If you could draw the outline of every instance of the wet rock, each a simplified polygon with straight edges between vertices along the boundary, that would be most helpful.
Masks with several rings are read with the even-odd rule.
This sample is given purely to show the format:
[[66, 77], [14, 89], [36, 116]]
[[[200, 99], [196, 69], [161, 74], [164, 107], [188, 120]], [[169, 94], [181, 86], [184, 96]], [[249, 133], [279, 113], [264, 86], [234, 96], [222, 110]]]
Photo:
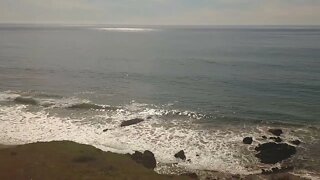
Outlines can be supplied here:
[[282, 139], [279, 137], [271, 137], [268, 139], [271, 139], [275, 141], [276, 142], [282, 142]]
[[197, 154], [195, 155], [198, 157], [201, 155]]
[[252, 144], [253, 140], [253, 138], [251, 137], [246, 137], [243, 139], [243, 143], [246, 144]]
[[128, 121], [123, 121], [120, 126], [122, 127], [127, 126], [133, 125], [141, 122], [145, 120], [138, 118], [134, 118], [136, 119], [126, 120]]
[[111, 129], [104, 129], [103, 132], [106, 132]]
[[183, 160], [186, 160], [186, 158], [185, 154], [183, 150], [180, 151], [174, 155], [175, 158], [179, 158]]
[[145, 150], [147, 151], [143, 151], [145, 152], [143, 153], [137, 151], [136, 150], [134, 154], [130, 155], [132, 159], [138, 163], [143, 165], [145, 167], [149, 169], [154, 169], [156, 166], [156, 160], [153, 153], [151, 151]]
[[301, 143], [301, 141], [299, 140], [294, 140], [289, 142], [295, 145], [300, 145]]
[[195, 173], [184, 173], [182, 174], [181, 175], [181, 176], [185, 176], [189, 177], [193, 179], [199, 179], [197, 174]]
[[189, 159], [186, 161], [191, 162], [191, 159]]
[[283, 135], [283, 133], [282, 129], [269, 129], [268, 131], [274, 135], [276, 136], [280, 136], [282, 133]]
[[255, 156], [260, 159], [261, 162], [267, 164], [274, 164], [281, 161], [289, 158], [296, 153], [296, 148], [293, 146], [289, 145], [285, 143], [279, 143], [269, 142], [267, 143], [261, 144], [256, 147], [255, 150], [259, 152], [255, 155]]
[[267, 136], [262, 136], [263, 139], [267, 139]]

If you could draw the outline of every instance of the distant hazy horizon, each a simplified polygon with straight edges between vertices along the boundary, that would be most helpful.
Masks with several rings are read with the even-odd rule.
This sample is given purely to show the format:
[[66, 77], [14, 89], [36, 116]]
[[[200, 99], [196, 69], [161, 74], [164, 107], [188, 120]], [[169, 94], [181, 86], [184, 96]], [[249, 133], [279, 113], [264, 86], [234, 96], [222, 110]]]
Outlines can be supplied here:
[[151, 25], [151, 24], [164, 25], [261, 25], [320, 25], [320, 1], [314, 0], [258, 0], [205, 0], [199, 1], [183, 0], [141, 0], [137, 1], [133, 0], [108, 1], [98, 0], [49, 0], [45, 1], [37, 0], [26, 0], [22, 1], [0, 0], [0, 23], [37, 23], [78, 24], [134, 24]]
[[119, 24], [97, 23], [61, 23], [41, 22], [37, 23], [31, 22], [0, 22], [0, 25], [17, 26], [21, 25], [22, 26], [75, 26], [83, 27], [88, 26], [96, 26], [100, 27], [104, 26], [109, 27], [107, 26], [114, 27], [156, 27], [154, 26], [163, 27], [260, 27], [264, 28], [273, 27], [277, 28], [278, 27], [294, 27], [292, 28], [303, 27], [309, 28], [316, 27], [320, 27], [320, 24]]

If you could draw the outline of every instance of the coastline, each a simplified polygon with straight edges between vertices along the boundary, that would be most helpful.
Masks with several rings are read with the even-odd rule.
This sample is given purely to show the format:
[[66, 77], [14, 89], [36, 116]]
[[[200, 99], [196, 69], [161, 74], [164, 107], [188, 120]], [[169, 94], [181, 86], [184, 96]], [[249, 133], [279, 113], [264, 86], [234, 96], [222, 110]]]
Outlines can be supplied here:
[[145, 166], [143, 159], [134, 158], [134, 155], [124, 154], [118, 154], [110, 152], [105, 152], [90, 145], [79, 144], [71, 141], [52, 141], [50, 142], [39, 142], [28, 144], [14, 146], [0, 145], [0, 173], [0, 177], [7, 179], [59, 179], [63, 178], [72, 179], [242, 179], [246, 180], [263, 179], [283, 179], [296, 180], [305, 179], [286, 172], [273, 173], [267, 174], [261, 174], [241, 175], [212, 171], [185, 172], [179, 175], [165, 175], [156, 173], [152, 168]]

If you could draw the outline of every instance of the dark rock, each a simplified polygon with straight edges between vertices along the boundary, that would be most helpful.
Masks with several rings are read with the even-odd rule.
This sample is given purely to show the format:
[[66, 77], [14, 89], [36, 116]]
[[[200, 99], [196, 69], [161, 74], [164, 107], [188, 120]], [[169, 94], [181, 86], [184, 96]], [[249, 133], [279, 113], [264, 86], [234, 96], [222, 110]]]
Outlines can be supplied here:
[[186, 160], [186, 158], [185, 154], [183, 150], [180, 151], [174, 155], [174, 157], [179, 158], [183, 160]]
[[189, 177], [193, 179], [198, 179], [198, 175], [195, 173], [184, 173], [182, 174], [181, 175], [181, 176], [185, 176]]
[[289, 145], [285, 143], [280, 143], [278, 144], [273, 142], [269, 142], [257, 146], [255, 149], [259, 153], [255, 155], [255, 156], [260, 159], [261, 162], [267, 164], [274, 164], [281, 161], [286, 159], [289, 158], [296, 153], [296, 148], [293, 146]]
[[149, 169], [154, 169], [156, 166], [156, 160], [153, 153], [151, 151], [145, 150], [147, 151], [143, 151], [145, 152], [143, 153], [137, 151], [136, 150], [134, 154], [130, 155], [132, 159], [138, 163], [143, 165], [145, 167]]
[[141, 122], [145, 120], [138, 118], [134, 118], [136, 119], [126, 120], [128, 121], [123, 121], [120, 126], [122, 127], [127, 126], [133, 125]]
[[191, 162], [191, 159], [189, 159], [186, 161]]
[[201, 155], [197, 154], [195, 155], [198, 157]]
[[104, 129], [103, 132], [106, 132], [111, 129]]
[[271, 137], [268, 139], [271, 139], [275, 141], [276, 142], [282, 142], [282, 139], [279, 137]]
[[283, 131], [280, 129], [269, 129], [268, 131], [274, 135], [277, 136], [281, 136], [279, 135], [283, 134]]
[[267, 139], [267, 136], [262, 136], [263, 139]]
[[246, 144], [252, 144], [253, 140], [252, 137], [246, 137], [243, 139], [243, 143]]
[[295, 145], [300, 145], [301, 143], [301, 141], [299, 140], [294, 140], [289, 142]]

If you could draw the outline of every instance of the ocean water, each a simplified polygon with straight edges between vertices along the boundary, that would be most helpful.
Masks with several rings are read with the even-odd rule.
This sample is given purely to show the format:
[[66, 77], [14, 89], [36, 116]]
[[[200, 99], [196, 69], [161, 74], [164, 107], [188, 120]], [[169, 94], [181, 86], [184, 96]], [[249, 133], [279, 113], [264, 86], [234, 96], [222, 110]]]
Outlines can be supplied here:
[[[93, 145], [104, 150], [123, 153], [148, 149], [153, 151], [159, 163], [158, 172], [166, 171], [166, 164], [179, 161], [173, 157], [177, 150], [184, 149], [187, 157], [191, 162], [179, 162], [178, 166], [183, 168], [213, 170], [244, 174], [258, 172], [262, 167], [270, 167], [260, 163], [254, 156], [254, 145], [264, 142], [262, 135], [272, 136], [266, 131], [272, 127], [280, 127], [285, 131], [283, 139], [287, 141], [298, 139], [304, 143], [298, 147], [298, 154], [286, 162], [295, 166], [295, 173], [317, 177], [320, 173], [320, 80], [320, 27], [314, 26], [138, 26], [78, 26], [24, 25], [2, 24], [0, 28], [0, 144], [18, 144], [38, 141], [61, 140], [70, 140]], [[121, 121], [142, 117], [145, 121], [136, 125], [120, 128]], [[242, 138], [246, 136], [253, 136], [255, 140], [253, 146], [242, 145]], [[103, 132], [107, 128], [111, 130]]]

